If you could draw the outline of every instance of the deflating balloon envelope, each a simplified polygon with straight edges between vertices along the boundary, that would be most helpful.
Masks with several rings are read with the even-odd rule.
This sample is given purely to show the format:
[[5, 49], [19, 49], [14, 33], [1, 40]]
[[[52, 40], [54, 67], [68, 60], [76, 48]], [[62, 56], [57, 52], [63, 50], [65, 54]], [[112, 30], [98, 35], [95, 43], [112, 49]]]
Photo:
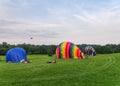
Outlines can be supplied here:
[[74, 44], [70, 42], [63, 42], [59, 44], [56, 49], [56, 54], [57, 58], [63, 58], [68, 59], [73, 58], [78, 59], [83, 58], [82, 55], [82, 53], [80, 49]]

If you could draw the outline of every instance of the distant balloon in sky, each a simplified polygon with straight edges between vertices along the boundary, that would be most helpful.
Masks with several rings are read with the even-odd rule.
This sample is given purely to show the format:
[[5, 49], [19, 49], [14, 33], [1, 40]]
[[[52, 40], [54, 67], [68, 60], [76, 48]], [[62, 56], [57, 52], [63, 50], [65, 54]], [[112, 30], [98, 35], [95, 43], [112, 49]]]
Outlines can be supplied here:
[[32, 39], [33, 39], [33, 37], [29, 38]]

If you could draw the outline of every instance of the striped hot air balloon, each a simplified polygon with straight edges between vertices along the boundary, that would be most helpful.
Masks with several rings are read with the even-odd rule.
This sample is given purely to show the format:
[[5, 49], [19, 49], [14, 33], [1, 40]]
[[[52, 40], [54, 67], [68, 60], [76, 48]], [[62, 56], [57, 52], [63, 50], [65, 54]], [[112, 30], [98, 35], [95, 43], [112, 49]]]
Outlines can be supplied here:
[[74, 44], [70, 42], [63, 42], [59, 44], [56, 49], [56, 57], [60, 59], [61, 58], [63, 58], [68, 59], [73, 58], [77, 59], [84, 58], [83, 54], [79, 48]]

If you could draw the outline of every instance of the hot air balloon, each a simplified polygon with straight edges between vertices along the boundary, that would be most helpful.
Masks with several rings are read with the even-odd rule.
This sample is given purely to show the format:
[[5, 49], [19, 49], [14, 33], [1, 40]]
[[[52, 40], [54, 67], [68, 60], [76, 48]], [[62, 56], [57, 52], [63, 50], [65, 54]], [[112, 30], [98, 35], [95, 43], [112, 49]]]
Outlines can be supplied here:
[[86, 46], [85, 49], [85, 54], [88, 56], [95, 56], [96, 54], [96, 53], [95, 49], [91, 46]]
[[72, 59], [70, 58], [79, 59], [84, 58], [84, 56], [81, 50], [74, 44], [70, 42], [63, 42], [59, 44], [56, 49], [56, 56], [59, 60], [61, 58], [68, 59]]
[[13, 62], [17, 63], [18, 62], [22, 62], [26, 61], [27, 57], [26, 51], [22, 48], [16, 47], [17, 48], [13, 48], [7, 51], [6, 56], [6, 62]]

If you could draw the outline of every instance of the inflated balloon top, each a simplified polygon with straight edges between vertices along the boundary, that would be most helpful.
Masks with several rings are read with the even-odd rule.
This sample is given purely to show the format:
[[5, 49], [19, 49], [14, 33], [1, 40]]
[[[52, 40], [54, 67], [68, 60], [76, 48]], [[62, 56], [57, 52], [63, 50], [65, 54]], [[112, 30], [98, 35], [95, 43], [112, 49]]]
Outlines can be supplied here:
[[59, 44], [56, 49], [56, 54], [57, 58], [60, 58], [58, 59], [63, 58], [68, 59], [73, 58], [77, 59], [84, 58], [84, 57], [80, 49], [74, 44], [70, 42], [63, 42]]

